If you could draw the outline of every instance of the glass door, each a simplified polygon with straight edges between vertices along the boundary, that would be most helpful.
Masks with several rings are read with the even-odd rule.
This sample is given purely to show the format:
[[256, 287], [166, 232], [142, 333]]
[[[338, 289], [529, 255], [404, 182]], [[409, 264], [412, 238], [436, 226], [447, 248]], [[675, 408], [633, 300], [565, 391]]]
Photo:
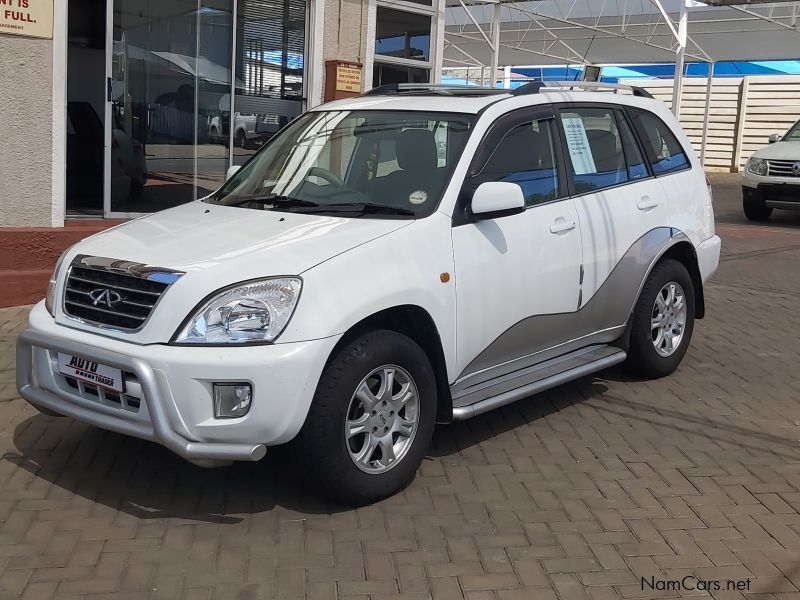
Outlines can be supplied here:
[[232, 24], [231, 0], [109, 0], [107, 76], [106, 179], [105, 215], [110, 216], [129, 216], [152, 212], [184, 203], [212, 192], [223, 180], [228, 161], [225, 139], [221, 136], [223, 115], [228, 112], [231, 80], [230, 55]]
[[242, 164], [287, 123], [301, 113], [304, 104], [307, 9], [306, 0], [107, 0], [106, 65], [107, 82], [104, 215], [111, 217], [131, 217], [172, 207], [207, 195], [219, 187], [230, 164]]
[[232, 140], [232, 164], [242, 165], [280, 129], [301, 113], [304, 106], [304, 83], [306, 43], [306, 0], [233, 0], [237, 2], [236, 21], [236, 43], [233, 58], [235, 72], [233, 125], [228, 124]]

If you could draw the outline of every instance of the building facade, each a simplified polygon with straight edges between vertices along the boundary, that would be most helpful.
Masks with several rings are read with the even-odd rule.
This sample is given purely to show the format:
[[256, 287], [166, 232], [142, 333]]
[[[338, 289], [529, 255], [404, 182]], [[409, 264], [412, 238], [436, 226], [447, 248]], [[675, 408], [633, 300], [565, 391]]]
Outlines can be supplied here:
[[[379, 84], [438, 80], [441, 69], [441, 35], [444, 23], [444, 0], [26, 0], [31, 12], [3, 10], [6, 3], [19, 4], [18, 0], [0, 0], [0, 126], [5, 136], [0, 148], [0, 228], [30, 229], [33, 235], [42, 228], [61, 228], [73, 218], [130, 218], [187, 202], [208, 194], [221, 184], [230, 165], [242, 164], [287, 123], [303, 111], [336, 95], [358, 93]], [[346, 63], [347, 85], [325, 80], [340, 71], [330, 68], [332, 61]], [[44, 16], [52, 19], [52, 27], [45, 26]], [[18, 28], [11, 17], [24, 21]]]

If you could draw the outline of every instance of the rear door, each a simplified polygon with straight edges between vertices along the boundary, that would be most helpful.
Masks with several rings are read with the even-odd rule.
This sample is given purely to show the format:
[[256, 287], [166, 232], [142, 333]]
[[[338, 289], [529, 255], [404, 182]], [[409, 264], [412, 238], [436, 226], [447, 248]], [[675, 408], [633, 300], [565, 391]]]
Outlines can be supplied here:
[[[580, 307], [584, 308], [596, 297], [613, 273], [630, 267], [625, 258], [637, 251], [637, 242], [651, 230], [665, 224], [663, 190], [652, 176], [629, 123], [619, 107], [612, 105], [576, 105], [561, 106], [559, 116], [569, 168], [571, 189], [581, 225], [583, 246], [583, 272]], [[627, 317], [626, 310], [598, 310], [592, 313], [585, 333], [621, 325]], [[622, 305], [632, 299], [620, 297], [607, 288], [603, 298], [597, 301], [607, 303], [612, 298]]]
[[704, 171], [698, 164], [693, 170], [689, 154], [685, 150], [672, 129], [657, 115], [649, 111], [628, 106], [626, 110], [639, 137], [644, 153], [659, 184], [664, 198], [664, 218], [668, 219], [669, 224], [689, 236], [698, 235], [693, 241], [697, 242], [713, 235], [713, 220]]

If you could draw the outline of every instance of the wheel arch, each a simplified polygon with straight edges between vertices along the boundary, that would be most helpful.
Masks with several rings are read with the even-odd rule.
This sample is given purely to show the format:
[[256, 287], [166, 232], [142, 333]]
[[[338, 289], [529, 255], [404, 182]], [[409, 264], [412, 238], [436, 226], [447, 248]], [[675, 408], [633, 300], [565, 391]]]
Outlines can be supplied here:
[[661, 255], [656, 263], [657, 264], [666, 259], [672, 259], [681, 263], [688, 271], [693, 284], [695, 294], [695, 319], [703, 319], [705, 315], [705, 303], [702, 276], [700, 272], [699, 265], [695, 249], [689, 240], [682, 240], [672, 245]]
[[452, 422], [452, 399], [448, 380], [446, 360], [438, 328], [427, 310], [417, 305], [407, 304], [384, 309], [365, 318], [351, 326], [344, 334], [330, 353], [326, 365], [334, 358], [343, 347], [359, 337], [371, 331], [382, 329], [393, 331], [407, 336], [420, 346], [428, 357], [434, 370], [437, 389], [437, 423], [448, 423]]

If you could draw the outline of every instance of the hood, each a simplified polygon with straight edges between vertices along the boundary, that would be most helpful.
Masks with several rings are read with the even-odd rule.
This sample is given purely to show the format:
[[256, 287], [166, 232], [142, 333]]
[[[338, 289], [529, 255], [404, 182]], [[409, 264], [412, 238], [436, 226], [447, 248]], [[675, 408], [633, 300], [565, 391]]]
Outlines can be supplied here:
[[214, 270], [229, 272], [238, 281], [253, 277], [276, 275], [298, 275], [325, 260], [411, 223], [406, 220], [343, 218], [221, 206], [197, 201], [129, 222], [86, 239], [72, 250], [74, 254], [86, 254], [130, 261], [187, 272]]
[[164, 295], [141, 331], [100, 330], [95, 326], [71, 319], [64, 314], [61, 295], [58, 291], [56, 322], [70, 327], [142, 344], [167, 342], [178, 326], [195, 308], [202, 299], [225, 287], [249, 280], [274, 276], [298, 276], [320, 263], [413, 223], [409, 220], [346, 218], [219, 206], [197, 201], [130, 222], [88, 238], [72, 248], [66, 258], [67, 265], [76, 255], [82, 254], [141, 263], [185, 272]]
[[785, 160], [790, 161], [795, 160], [800, 162], [800, 141], [780, 141], [761, 148], [752, 155], [755, 157], [765, 159]]

